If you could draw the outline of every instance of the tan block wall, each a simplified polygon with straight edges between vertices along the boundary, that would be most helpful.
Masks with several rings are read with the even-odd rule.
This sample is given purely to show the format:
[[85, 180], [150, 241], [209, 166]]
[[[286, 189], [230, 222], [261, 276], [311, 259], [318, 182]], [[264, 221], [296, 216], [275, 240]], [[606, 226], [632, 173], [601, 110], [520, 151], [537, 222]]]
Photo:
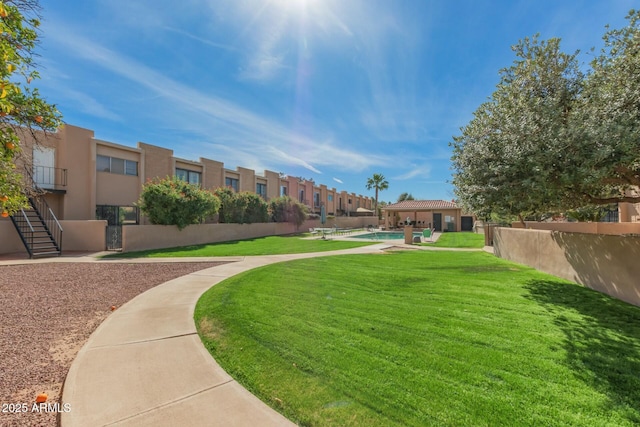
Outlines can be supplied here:
[[55, 193], [48, 193], [43, 196], [47, 204], [53, 212], [56, 218], [60, 219], [64, 218], [64, 211], [63, 213], [64, 206], [64, 195]]
[[224, 163], [204, 158], [200, 158], [200, 162], [203, 163], [204, 170], [203, 177], [203, 188], [209, 190], [224, 187]]
[[[617, 223], [597, 222], [554, 222], [546, 223], [530, 222], [525, 222], [527, 229], [542, 230], [550, 230], [555, 231], [576, 233], [597, 234], [619, 235], [626, 234], [640, 234], [640, 223], [621, 222]], [[514, 222], [511, 228], [523, 228], [522, 223], [518, 222]]]
[[[321, 227], [320, 220], [307, 220], [297, 231], [294, 225], [287, 223], [230, 224], [207, 224], [191, 225], [181, 230], [174, 226], [152, 225], [144, 225], [123, 227], [123, 251], [127, 252], [143, 250], [203, 244], [246, 239], [274, 235], [283, 235], [306, 231], [310, 228]], [[339, 217], [328, 221], [325, 227], [353, 228], [364, 227], [375, 224], [375, 217]]]
[[280, 182], [279, 173], [271, 171], [265, 170], [264, 175], [267, 181], [267, 200], [279, 197], [280, 186]]
[[287, 184], [288, 190], [287, 188], [288, 194], [288, 196], [296, 200], [299, 200], [299, 183], [297, 179], [289, 177]]
[[0, 218], [0, 254], [15, 253], [26, 253], [24, 246], [13, 224], [9, 218]]
[[106, 248], [106, 230], [107, 222], [103, 220], [81, 221], [70, 221], [60, 221], [63, 229], [63, 253], [66, 251], [104, 251]]
[[255, 193], [256, 189], [256, 185], [255, 172], [251, 169], [241, 167], [237, 167], [237, 172], [240, 178], [239, 187], [239, 191], [246, 191]]
[[131, 206], [139, 199], [142, 188], [140, 181], [140, 177], [115, 174], [104, 172], [97, 172], [96, 193], [96, 205], [112, 205]]
[[175, 159], [175, 164], [174, 162], [175, 167], [173, 171], [173, 175], [175, 175], [175, 168], [198, 172], [202, 174], [203, 172], [203, 166], [194, 162], [191, 162], [178, 159]]
[[63, 209], [64, 215], [62, 219], [69, 220], [89, 220], [95, 218], [95, 204], [96, 196], [95, 192], [96, 180], [96, 145], [93, 139], [94, 135], [93, 131], [73, 126], [65, 125], [59, 133], [61, 140], [57, 148], [57, 156], [60, 161], [55, 167], [67, 168], [67, 192], [64, 197]]
[[[88, 251], [92, 252], [103, 251], [106, 249], [106, 221], [85, 221], [61, 220], [60, 223], [63, 229], [62, 240], [63, 253], [70, 251]], [[26, 250], [15, 228], [10, 220], [3, 218], [0, 222], [0, 254], [13, 253], [21, 253], [26, 254]]]
[[144, 163], [143, 167], [144, 173], [143, 177], [145, 182], [150, 179], [158, 178], [173, 177], [175, 174], [174, 166], [173, 151], [152, 145], [139, 142], [137, 147], [143, 150]]
[[546, 230], [518, 229], [499, 227], [494, 230], [494, 253], [502, 258], [530, 266], [544, 272], [579, 283], [590, 288], [635, 305], [640, 305], [640, 237], [558, 232]]
[[252, 238], [265, 236], [290, 234], [295, 232], [295, 227], [287, 223], [261, 223], [259, 224], [207, 224], [191, 225], [181, 230], [174, 226], [152, 225], [144, 225], [123, 227], [123, 251], [134, 251], [211, 243]]
[[127, 148], [120, 148], [111, 143], [101, 141], [93, 139], [96, 144], [96, 154], [134, 161], [140, 163], [141, 159], [140, 150]]

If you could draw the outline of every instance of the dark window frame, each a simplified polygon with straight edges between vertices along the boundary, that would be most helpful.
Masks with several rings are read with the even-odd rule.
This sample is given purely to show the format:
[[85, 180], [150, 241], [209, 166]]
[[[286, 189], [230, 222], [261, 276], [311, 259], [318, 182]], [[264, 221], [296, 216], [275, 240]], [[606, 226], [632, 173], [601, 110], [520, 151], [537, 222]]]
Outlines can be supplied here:
[[239, 178], [225, 177], [225, 186], [233, 189], [235, 192], [239, 192]]
[[[202, 172], [196, 171], [180, 168], [176, 168], [176, 178], [183, 180], [188, 183], [196, 185], [201, 186], [202, 180]], [[186, 180], [178, 174], [186, 175]], [[197, 180], [193, 180], [192, 177], [197, 177]]]
[[[138, 176], [138, 163], [140, 162], [110, 156], [100, 155], [96, 155], [96, 171], [116, 174], [130, 176]], [[117, 163], [122, 162], [121, 167], [114, 167], [114, 159]], [[136, 173], [129, 173], [133, 169]]]

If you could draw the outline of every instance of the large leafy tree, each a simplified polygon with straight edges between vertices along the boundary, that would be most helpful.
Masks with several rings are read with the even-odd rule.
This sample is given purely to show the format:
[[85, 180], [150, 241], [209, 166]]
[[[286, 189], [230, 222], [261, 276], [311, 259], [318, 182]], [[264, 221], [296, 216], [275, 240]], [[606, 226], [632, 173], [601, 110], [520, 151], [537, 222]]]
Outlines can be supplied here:
[[384, 175], [375, 173], [374, 172], [373, 176], [367, 179], [366, 187], [368, 190], [375, 189], [375, 202], [374, 211], [378, 214], [378, 199], [379, 191], [383, 191], [389, 188], [389, 184]]
[[581, 73], [575, 56], [560, 52], [558, 38], [541, 43], [536, 37], [522, 41], [514, 47], [517, 59], [512, 66], [501, 71], [500, 83], [491, 98], [479, 107], [472, 120], [453, 141], [454, 153], [452, 158], [456, 193], [463, 206], [481, 216], [493, 214], [540, 218], [545, 212], [599, 210], [598, 206], [619, 202], [640, 203], [640, 59], [640, 12], [632, 10], [627, 17], [629, 24], [625, 28], [607, 31], [603, 37], [605, 46], [591, 64], [591, 69], [585, 76]]
[[627, 17], [629, 24], [625, 28], [606, 31], [603, 39], [605, 44], [599, 55], [591, 63], [592, 71], [586, 79], [583, 99], [575, 121], [582, 129], [580, 140], [585, 148], [580, 162], [592, 172], [581, 177], [576, 186], [576, 193], [585, 201], [592, 204], [603, 204], [619, 202], [640, 203], [640, 194], [631, 190], [640, 186], [640, 11], [631, 10]]
[[500, 81], [490, 99], [477, 109], [471, 122], [461, 129], [463, 134], [454, 138], [452, 163], [455, 170], [454, 178], [455, 192], [462, 206], [482, 217], [486, 217], [493, 212], [505, 215], [515, 215], [522, 218], [558, 209], [567, 199], [569, 189], [566, 185], [575, 175], [576, 159], [570, 122], [570, 115], [581, 92], [583, 77], [575, 54], [571, 55], [561, 52], [559, 39], [541, 41], [536, 36], [519, 41], [513, 48], [517, 58], [511, 66], [500, 71]]
[[31, 82], [39, 77], [34, 60], [35, 55], [34, 50], [37, 46], [40, 9], [37, 0], [0, 0], [0, 187], [0, 215], [7, 216], [27, 205], [27, 196], [32, 189], [28, 181], [23, 178], [23, 170], [15, 164], [30, 165], [29, 156], [22, 155], [21, 136], [31, 135], [36, 142], [42, 137], [43, 133], [55, 131], [61, 123], [61, 116], [55, 106], [47, 103], [40, 95], [37, 89], [31, 87]]

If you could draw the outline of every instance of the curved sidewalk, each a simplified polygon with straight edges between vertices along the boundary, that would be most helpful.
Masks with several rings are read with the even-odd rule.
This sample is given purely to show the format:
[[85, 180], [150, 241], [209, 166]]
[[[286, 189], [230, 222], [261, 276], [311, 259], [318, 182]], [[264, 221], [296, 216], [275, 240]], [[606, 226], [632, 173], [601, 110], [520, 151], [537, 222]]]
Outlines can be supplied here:
[[62, 427], [81, 426], [252, 426], [290, 426], [295, 425], [255, 397], [229, 376], [215, 361], [203, 346], [196, 331], [193, 316], [196, 303], [202, 293], [220, 281], [247, 270], [273, 263], [296, 259], [362, 253], [375, 253], [389, 246], [385, 243], [346, 250], [301, 254], [245, 257], [239, 261], [202, 270], [164, 283], [138, 296], [112, 313], [93, 333], [77, 355], [69, 371], [63, 389], [62, 404], [70, 404], [70, 411], [61, 413]]

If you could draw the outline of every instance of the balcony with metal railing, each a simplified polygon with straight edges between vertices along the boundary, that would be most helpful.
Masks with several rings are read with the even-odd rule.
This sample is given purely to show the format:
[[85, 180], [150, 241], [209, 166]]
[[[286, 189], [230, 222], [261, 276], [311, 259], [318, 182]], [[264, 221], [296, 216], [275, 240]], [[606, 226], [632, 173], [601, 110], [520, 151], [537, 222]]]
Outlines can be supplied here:
[[67, 179], [67, 169], [53, 167], [33, 165], [33, 180], [36, 186], [43, 190], [62, 193], [66, 193]]

